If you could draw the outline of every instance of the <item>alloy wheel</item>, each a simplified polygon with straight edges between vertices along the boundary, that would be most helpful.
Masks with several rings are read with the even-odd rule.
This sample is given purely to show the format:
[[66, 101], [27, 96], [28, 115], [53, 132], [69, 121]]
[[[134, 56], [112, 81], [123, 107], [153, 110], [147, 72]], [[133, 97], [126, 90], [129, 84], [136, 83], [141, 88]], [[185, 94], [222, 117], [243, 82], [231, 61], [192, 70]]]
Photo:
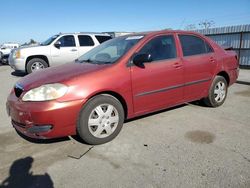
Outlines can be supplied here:
[[224, 82], [220, 81], [215, 85], [214, 94], [214, 98], [216, 102], [222, 102], [224, 99], [226, 95], [226, 86]]

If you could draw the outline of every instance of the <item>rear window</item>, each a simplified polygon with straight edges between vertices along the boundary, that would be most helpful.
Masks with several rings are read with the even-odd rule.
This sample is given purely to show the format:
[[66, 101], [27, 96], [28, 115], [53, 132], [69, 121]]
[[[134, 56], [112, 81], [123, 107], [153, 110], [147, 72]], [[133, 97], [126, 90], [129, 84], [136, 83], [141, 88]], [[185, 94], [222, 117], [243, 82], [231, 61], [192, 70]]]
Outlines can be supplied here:
[[80, 46], [94, 46], [94, 42], [92, 38], [90, 36], [86, 35], [78, 35], [79, 42]]
[[95, 36], [98, 41], [100, 44], [108, 40], [112, 39], [112, 37], [110, 36], [102, 36], [98, 35], [100, 36], [97, 35]]
[[213, 50], [210, 46], [209, 44], [208, 44], [202, 39], [196, 36], [190, 35], [179, 35], [179, 38], [181, 43], [183, 54], [183, 56], [189, 56], [193, 55], [204, 54], [208, 53], [213, 52]]

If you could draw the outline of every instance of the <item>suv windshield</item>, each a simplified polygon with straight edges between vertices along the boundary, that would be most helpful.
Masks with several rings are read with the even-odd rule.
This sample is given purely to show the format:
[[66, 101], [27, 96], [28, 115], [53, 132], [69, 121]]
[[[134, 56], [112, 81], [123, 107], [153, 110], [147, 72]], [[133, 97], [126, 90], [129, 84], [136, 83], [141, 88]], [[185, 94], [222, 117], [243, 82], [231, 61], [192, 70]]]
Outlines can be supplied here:
[[78, 62], [83, 63], [81, 62], [100, 64], [109, 64], [113, 63], [119, 59], [121, 57], [130, 49], [140, 40], [145, 36], [139, 35], [141, 36], [128, 36], [120, 37], [113, 39], [107, 41], [98, 46], [99, 47], [94, 48], [80, 57], [79, 56]]
[[45, 41], [40, 44], [43, 46], [50, 45], [59, 35], [55, 35], [51, 37]]

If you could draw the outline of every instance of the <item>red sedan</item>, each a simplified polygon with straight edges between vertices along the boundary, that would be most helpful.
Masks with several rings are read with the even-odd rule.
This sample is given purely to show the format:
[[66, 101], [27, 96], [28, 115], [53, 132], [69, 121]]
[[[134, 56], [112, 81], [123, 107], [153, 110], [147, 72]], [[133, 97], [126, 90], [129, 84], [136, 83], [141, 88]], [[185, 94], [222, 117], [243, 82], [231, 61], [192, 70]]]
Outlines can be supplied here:
[[78, 134], [86, 142], [90, 144], [101, 144], [109, 141], [118, 135], [122, 127], [124, 120], [184, 103], [197, 100], [203, 100], [208, 106], [215, 107], [222, 105], [226, 99], [228, 86], [236, 82], [238, 75], [238, 64], [237, 55], [232, 51], [226, 51], [208, 38], [194, 32], [174, 31], [160, 31], [155, 32], [135, 34], [119, 37], [106, 42], [86, 53], [73, 63], [38, 71], [19, 80], [10, 94], [7, 101], [7, 111], [11, 117], [14, 128], [21, 133], [34, 138], [52, 138]]

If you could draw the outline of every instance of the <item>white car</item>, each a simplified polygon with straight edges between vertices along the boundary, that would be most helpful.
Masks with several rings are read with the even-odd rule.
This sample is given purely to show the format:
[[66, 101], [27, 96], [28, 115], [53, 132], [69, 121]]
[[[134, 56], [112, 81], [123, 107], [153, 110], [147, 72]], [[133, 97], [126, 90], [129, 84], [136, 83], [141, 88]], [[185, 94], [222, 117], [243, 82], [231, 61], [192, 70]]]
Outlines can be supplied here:
[[33, 72], [37, 70], [46, 68], [51, 66], [55, 66], [70, 62], [72, 62], [85, 53], [96, 46], [112, 38], [110, 35], [101, 33], [67, 33], [63, 34], [54, 35], [47, 40], [39, 45], [36, 46], [22, 47], [12, 51], [10, 55], [8, 60], [10, 65], [14, 70], [29, 73]]
[[19, 44], [13, 43], [7, 43], [3, 44], [0, 48], [0, 60], [5, 57], [9, 55], [11, 51], [12, 50], [19, 47]]

